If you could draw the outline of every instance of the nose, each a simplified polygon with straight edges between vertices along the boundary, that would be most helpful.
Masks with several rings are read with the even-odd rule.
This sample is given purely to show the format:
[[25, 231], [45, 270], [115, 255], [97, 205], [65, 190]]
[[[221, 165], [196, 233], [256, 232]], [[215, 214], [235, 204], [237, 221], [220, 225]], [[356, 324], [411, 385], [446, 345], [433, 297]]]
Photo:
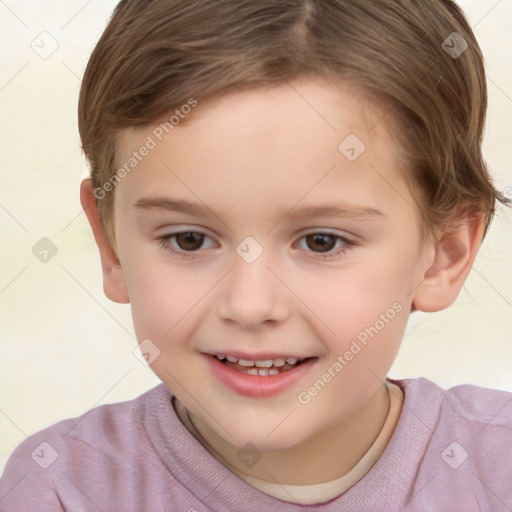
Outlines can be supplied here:
[[263, 325], [281, 324], [290, 316], [291, 311], [292, 293], [278, 276], [278, 272], [272, 268], [272, 264], [266, 256], [264, 252], [255, 262], [248, 263], [235, 254], [233, 268], [222, 282], [220, 293], [220, 299], [218, 303], [218, 314], [223, 321], [241, 329], [253, 330]]

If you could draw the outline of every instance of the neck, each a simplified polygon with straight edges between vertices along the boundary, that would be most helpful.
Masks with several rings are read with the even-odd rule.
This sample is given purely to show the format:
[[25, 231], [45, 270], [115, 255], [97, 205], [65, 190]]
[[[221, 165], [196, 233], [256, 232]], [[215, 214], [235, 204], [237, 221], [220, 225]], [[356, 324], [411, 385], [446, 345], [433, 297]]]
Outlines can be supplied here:
[[[219, 436], [200, 418], [191, 413], [188, 417], [192, 425], [192, 433], [205, 448], [224, 465], [231, 470], [257, 479], [291, 485], [304, 485], [321, 483], [337, 479], [349, 472], [359, 461], [370, 448], [379, 434], [386, 420], [389, 411], [390, 401], [388, 388], [384, 383], [365, 405], [342, 423], [332, 425], [297, 445], [284, 449], [265, 452], [259, 462], [251, 468], [246, 468], [238, 458], [239, 447], [231, 445]], [[308, 461], [308, 470], [304, 472], [304, 461]], [[180, 417], [186, 409], [180, 404], [181, 412]]]

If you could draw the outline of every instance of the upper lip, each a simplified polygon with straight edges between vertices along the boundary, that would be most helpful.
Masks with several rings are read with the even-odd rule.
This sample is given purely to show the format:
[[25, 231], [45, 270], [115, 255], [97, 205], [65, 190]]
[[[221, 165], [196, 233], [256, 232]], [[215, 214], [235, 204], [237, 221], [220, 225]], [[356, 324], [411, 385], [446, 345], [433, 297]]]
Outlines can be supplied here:
[[226, 351], [207, 352], [205, 354], [213, 356], [221, 355], [228, 356], [232, 356], [240, 359], [252, 361], [274, 360], [279, 359], [285, 359], [294, 358], [298, 360], [302, 360], [307, 359], [315, 356], [301, 356], [301, 355], [286, 353], [288, 354], [271, 352], [266, 352], [255, 354], [244, 353], [239, 351], [226, 350]]

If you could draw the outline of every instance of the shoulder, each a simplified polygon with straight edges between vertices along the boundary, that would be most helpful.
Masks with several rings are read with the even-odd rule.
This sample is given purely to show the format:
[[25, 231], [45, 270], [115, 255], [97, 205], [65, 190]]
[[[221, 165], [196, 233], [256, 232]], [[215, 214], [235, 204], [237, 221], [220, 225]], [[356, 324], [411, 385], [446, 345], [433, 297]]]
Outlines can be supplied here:
[[78, 444], [83, 448], [90, 446], [95, 452], [100, 448], [108, 452], [110, 448], [117, 452], [125, 445], [130, 445], [130, 439], [134, 436], [138, 436], [144, 427], [148, 415], [157, 414], [159, 404], [164, 403], [170, 394], [162, 383], [134, 399], [116, 403], [100, 405], [77, 417], [65, 419], [30, 436], [18, 446], [11, 456], [18, 456], [36, 450], [34, 456], [38, 453], [37, 449], [41, 443], [48, 447], [50, 453], [60, 447], [63, 455]]
[[[458, 450], [460, 445], [464, 450], [463, 455], [476, 472], [489, 471], [489, 477], [492, 471], [503, 471], [512, 482], [512, 466], [511, 462], [512, 446], [512, 396], [511, 392], [467, 384], [463, 384], [442, 391], [443, 403], [438, 430], [440, 436], [453, 437], [453, 443]], [[499, 480], [499, 476], [492, 475], [493, 480]]]
[[478, 446], [482, 449], [485, 443], [499, 444], [512, 449], [512, 392], [488, 388], [471, 384], [464, 384], [445, 389], [425, 378], [418, 378], [393, 381], [405, 391], [405, 414], [414, 415], [421, 419], [438, 438], [450, 438], [463, 440], [467, 445]]
[[406, 436], [412, 436], [415, 429], [423, 431], [419, 439], [422, 446], [417, 458], [416, 488], [422, 491], [418, 498], [440, 504], [441, 509], [450, 509], [462, 495], [467, 503], [482, 510], [505, 510], [503, 503], [512, 502], [512, 466], [511, 462], [512, 446], [512, 392], [487, 388], [470, 384], [464, 384], [445, 389], [425, 378], [393, 381], [404, 389], [405, 397], [403, 412]]
[[[30, 499], [49, 500], [49, 510], [61, 510], [52, 500], [56, 499], [57, 490], [73, 481], [75, 476], [89, 480], [88, 484], [103, 487], [102, 478], [107, 464], [122, 467], [127, 461], [136, 459], [139, 451], [144, 449], [148, 444], [145, 430], [149, 414], [157, 415], [171, 395], [162, 383], [132, 400], [98, 406], [77, 417], [65, 419], [30, 436], [17, 446], [9, 458], [0, 481], [0, 497], [5, 496], [17, 504], [21, 503], [21, 508], [34, 505]], [[47, 510], [41, 507], [43, 503], [39, 502], [39, 510]]]
[[85, 446], [89, 445], [96, 451], [101, 447], [106, 450], [110, 447], [116, 450], [121, 449], [123, 444], [128, 444], [131, 437], [139, 435], [144, 426], [148, 411], [155, 411], [157, 405], [168, 393], [164, 385], [160, 384], [131, 400], [97, 406], [77, 417], [65, 419], [36, 433], [25, 440], [18, 448], [28, 445], [33, 446], [36, 442], [52, 440], [64, 449], [66, 445], [70, 447], [74, 444]]
[[471, 424], [484, 426], [498, 429], [503, 428], [511, 430], [512, 426], [512, 392], [484, 387], [471, 384], [462, 384], [446, 389], [425, 378], [396, 380], [409, 397], [409, 405], [415, 407], [439, 408], [441, 416], [451, 419], [467, 427]]
[[444, 396], [454, 412], [465, 419], [470, 422], [483, 422], [487, 425], [488, 422], [492, 421], [491, 427], [498, 427], [512, 428], [512, 392], [467, 384], [456, 386], [444, 391]]

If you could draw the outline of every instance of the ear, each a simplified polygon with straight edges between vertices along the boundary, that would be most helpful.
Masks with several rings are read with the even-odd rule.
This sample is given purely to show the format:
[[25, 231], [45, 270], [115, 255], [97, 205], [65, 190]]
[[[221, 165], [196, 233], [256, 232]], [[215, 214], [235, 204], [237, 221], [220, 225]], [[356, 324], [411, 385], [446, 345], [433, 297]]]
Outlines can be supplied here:
[[115, 251], [107, 237], [100, 216], [96, 197], [94, 196], [92, 182], [88, 177], [81, 182], [80, 193], [80, 200], [93, 232], [95, 240], [98, 246], [100, 253], [103, 276], [103, 285], [104, 291], [107, 297], [114, 302], [119, 303], [129, 303], [129, 299], [124, 277], [120, 262]]
[[445, 309], [455, 301], [470, 271], [483, 238], [484, 226], [483, 216], [478, 213], [471, 212], [456, 230], [447, 234], [443, 234], [435, 244], [435, 256], [432, 265], [426, 273], [422, 282], [414, 291], [413, 306], [417, 310], [425, 312], [433, 312]]

